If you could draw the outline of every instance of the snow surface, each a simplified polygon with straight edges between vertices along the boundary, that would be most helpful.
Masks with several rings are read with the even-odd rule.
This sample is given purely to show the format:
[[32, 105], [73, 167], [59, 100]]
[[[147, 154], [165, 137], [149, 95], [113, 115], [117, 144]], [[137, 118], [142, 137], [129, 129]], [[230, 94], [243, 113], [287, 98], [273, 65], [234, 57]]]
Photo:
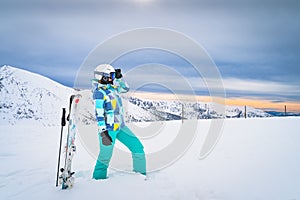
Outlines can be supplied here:
[[[120, 172], [109, 169], [109, 179], [100, 181], [91, 180], [95, 159], [87, 152], [79, 137], [77, 141], [77, 153], [73, 160], [76, 177], [74, 188], [63, 191], [55, 186], [56, 172], [60, 130], [59, 126], [46, 127], [28, 123], [27, 125], [1, 125], [0, 142], [0, 199], [10, 200], [41, 199], [45, 200], [50, 199], [144, 199], [204, 199], [214, 200], [218, 199], [239, 200], [267, 199], [278, 200], [300, 200], [300, 132], [300, 118], [292, 117], [288, 118], [264, 118], [242, 119], [226, 119], [222, 135], [215, 148], [209, 156], [202, 160], [198, 159], [202, 144], [207, 133], [211, 120], [198, 120], [197, 137], [189, 149], [182, 158], [170, 166], [158, 171], [149, 173], [146, 180], [142, 175]], [[146, 152], [151, 151], [159, 145], [163, 146], [168, 142], [168, 137], [162, 137], [153, 144], [143, 140]], [[182, 121], [170, 121], [161, 134], [165, 135], [172, 134]], [[128, 125], [147, 126], [145, 122]]]

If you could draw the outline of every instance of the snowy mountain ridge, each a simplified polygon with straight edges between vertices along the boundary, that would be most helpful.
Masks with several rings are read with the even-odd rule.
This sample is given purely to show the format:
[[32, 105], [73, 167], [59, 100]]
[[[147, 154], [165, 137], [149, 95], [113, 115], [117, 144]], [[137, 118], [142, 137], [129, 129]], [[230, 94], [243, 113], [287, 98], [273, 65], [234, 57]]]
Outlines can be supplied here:
[[60, 112], [62, 106], [66, 106], [68, 101], [68, 97], [73, 91], [73, 89], [64, 86], [43, 76], [9, 66], [4, 66], [0, 68], [0, 93], [1, 97], [0, 104], [0, 114], [1, 124], [9, 123], [10, 124], [15, 124], [18, 122], [24, 121], [28, 122], [28, 120], [37, 122], [46, 125], [54, 125], [59, 124]]
[[[0, 104], [0, 114], [1, 124], [15, 124], [23, 121], [27, 123], [30, 121], [40, 123], [44, 125], [59, 125], [60, 121], [61, 109], [64, 107], [68, 108], [69, 96], [76, 91], [71, 88], [62, 85], [46, 77], [30, 72], [9, 66], [4, 66], [0, 68], [0, 93], [1, 97]], [[184, 102], [161, 100], [154, 100], [140, 99], [135, 97], [123, 95], [123, 103], [126, 111], [125, 116], [127, 122], [155, 121], [168, 120], [195, 119], [232, 118], [244, 117], [244, 108], [236, 106], [226, 106], [226, 114], [221, 114], [216, 111], [213, 103], [189, 102]], [[77, 91], [83, 95], [79, 118], [82, 123], [87, 124], [95, 123], [94, 110], [91, 90]], [[247, 117], [270, 117], [271, 115], [257, 109], [247, 107]], [[181, 109], [184, 109], [183, 114]]]

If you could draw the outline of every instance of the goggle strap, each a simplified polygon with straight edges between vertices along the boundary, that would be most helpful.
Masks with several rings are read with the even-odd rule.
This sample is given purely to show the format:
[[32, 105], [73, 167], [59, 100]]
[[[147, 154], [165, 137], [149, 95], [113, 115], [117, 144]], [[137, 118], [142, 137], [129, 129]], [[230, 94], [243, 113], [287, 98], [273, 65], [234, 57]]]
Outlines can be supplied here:
[[94, 75], [99, 75], [107, 77], [110, 77], [110, 74], [106, 74], [108, 73], [94, 71]]

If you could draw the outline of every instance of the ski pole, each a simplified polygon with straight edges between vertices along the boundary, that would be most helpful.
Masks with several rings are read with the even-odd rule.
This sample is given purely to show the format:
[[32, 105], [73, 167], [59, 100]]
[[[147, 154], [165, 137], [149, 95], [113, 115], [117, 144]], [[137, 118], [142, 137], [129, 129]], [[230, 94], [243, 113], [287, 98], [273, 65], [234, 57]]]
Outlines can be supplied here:
[[59, 172], [60, 164], [61, 148], [62, 144], [63, 128], [66, 124], [66, 120], [65, 113], [66, 115], [66, 110], [65, 108], [61, 108], [63, 109], [61, 121], [61, 128], [60, 143], [59, 149], [58, 162], [57, 170], [56, 185], [57, 188], [58, 184]]

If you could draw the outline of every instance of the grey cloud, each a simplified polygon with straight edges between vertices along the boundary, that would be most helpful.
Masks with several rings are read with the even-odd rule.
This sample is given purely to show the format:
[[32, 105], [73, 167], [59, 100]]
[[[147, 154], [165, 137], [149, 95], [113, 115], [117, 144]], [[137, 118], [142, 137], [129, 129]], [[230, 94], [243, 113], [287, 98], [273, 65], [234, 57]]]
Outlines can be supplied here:
[[4, 0], [0, 2], [0, 62], [7, 63], [8, 57], [14, 57], [9, 61], [23, 63], [25, 65], [36, 64], [38, 58], [38, 64], [50, 65], [54, 64], [53, 60], [57, 59], [57, 66], [61, 63], [66, 62], [77, 67], [87, 54], [99, 43], [115, 34], [128, 29], [149, 26], [165, 27], [179, 31], [186, 34], [204, 46], [226, 76], [229, 77], [266, 79], [274, 81], [299, 83], [300, 75], [298, 64], [300, 60], [300, 43], [299, 34], [300, 30], [299, 15], [300, 1], [294, 0], [254, 0], [250, 1], [234, 0], [223, 1], [219, 0], [154, 0], [145, 6], [137, 4], [132, 0], [88, 0], [84, 1], [78, 0], [50, 1], [30, 0], [26, 1]]

